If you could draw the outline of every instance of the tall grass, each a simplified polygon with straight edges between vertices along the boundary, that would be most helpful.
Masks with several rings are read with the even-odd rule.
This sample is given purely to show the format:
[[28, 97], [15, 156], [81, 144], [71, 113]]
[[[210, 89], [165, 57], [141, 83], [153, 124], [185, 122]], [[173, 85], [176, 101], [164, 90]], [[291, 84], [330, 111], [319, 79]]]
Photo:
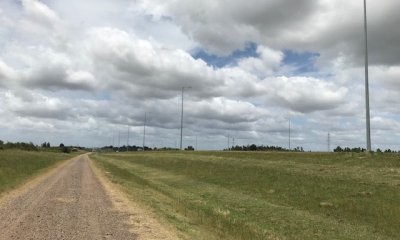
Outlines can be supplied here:
[[[208, 238], [211, 232], [215, 238], [257, 239], [397, 239], [400, 234], [400, 169], [400, 156], [395, 154], [381, 155], [294, 153], [248, 153], [204, 152], [182, 153], [150, 153], [98, 155], [94, 157], [99, 165], [108, 172], [113, 181], [119, 183], [136, 198], [150, 205], [179, 228], [190, 233], [192, 229], [196, 229], [194, 236]], [[206, 230], [207, 234], [201, 235], [202, 228]]]
[[0, 195], [6, 191], [14, 188], [36, 174], [40, 173], [42, 171], [50, 166], [55, 164], [60, 161], [65, 160], [74, 156], [74, 155], [65, 154], [57, 152], [39, 152], [33, 151], [11, 150], [4, 150], [0, 152]]

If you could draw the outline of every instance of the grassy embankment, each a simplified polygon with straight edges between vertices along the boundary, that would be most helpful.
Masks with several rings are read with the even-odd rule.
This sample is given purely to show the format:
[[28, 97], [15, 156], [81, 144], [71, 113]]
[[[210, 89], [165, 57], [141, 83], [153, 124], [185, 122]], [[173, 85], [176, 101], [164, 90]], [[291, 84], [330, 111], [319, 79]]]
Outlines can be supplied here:
[[42, 172], [46, 169], [55, 164], [59, 162], [73, 157], [79, 153], [68, 154], [57, 152], [45, 151], [47, 152], [39, 151], [33, 151], [11, 150], [0, 150], [0, 195], [5, 192], [14, 188], [26, 181], [30, 178]]
[[154, 211], [193, 239], [375, 239], [400, 239], [400, 156], [393, 154], [381, 155], [297, 153], [261, 153], [189, 152], [157, 153], [148, 152], [129, 154], [100, 154], [91, 156], [100, 167], [105, 170], [112, 181], [119, 184], [134, 199], [152, 207]]

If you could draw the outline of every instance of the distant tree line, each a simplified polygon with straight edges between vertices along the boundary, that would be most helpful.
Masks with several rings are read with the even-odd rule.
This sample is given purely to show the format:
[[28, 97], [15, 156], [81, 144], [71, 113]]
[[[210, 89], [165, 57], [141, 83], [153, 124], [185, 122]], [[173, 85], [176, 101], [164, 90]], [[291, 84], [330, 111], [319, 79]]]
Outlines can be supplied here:
[[31, 141], [30, 143], [18, 142], [14, 143], [10, 142], [4, 143], [1, 139], [0, 141], [0, 150], [7, 149], [17, 149], [31, 151], [36, 151], [38, 150], [37, 146], [35, 146]]
[[[366, 150], [367, 149], [358, 147], [354, 148], [345, 147], [343, 148], [339, 146], [338, 146], [332, 151], [337, 152], [350, 152], [357, 153], [366, 152]], [[390, 149], [382, 150], [379, 148], [375, 151], [378, 153], [395, 153], [397, 152]]]
[[364, 148], [359, 148], [361, 147], [353, 148], [345, 147], [343, 148], [339, 146], [338, 146], [332, 151], [337, 152], [350, 152], [359, 153], [364, 152], [367, 150]]
[[292, 151], [295, 152], [304, 152], [304, 151], [303, 147], [297, 147], [293, 149], [290, 150], [279, 146], [266, 146], [262, 145], [258, 146], [254, 144], [250, 144], [252, 145], [245, 145], [241, 146], [237, 145], [238, 146], [233, 146], [232, 148], [226, 149], [224, 150], [235, 151], [267, 151], [286, 152]]
[[[376, 151], [378, 153], [384, 153], [382, 152], [387, 153], [395, 153], [397, 152], [390, 149], [386, 149], [382, 151], [379, 147]], [[396, 151], [399, 152], [400, 152], [400, 151]]]
[[[134, 145], [132, 146], [128, 146], [124, 145], [120, 147], [116, 147], [111, 145], [109, 146], [105, 146], [99, 149], [102, 151], [109, 152], [118, 152], [137, 151], [143, 151], [143, 146], [138, 146]], [[177, 148], [173, 148], [165, 147], [157, 148], [155, 147], [153, 148], [145, 146], [144, 149], [144, 151], [167, 151], [178, 150]], [[189, 146], [189, 147], [184, 150], [193, 150], [195, 149], [191, 146]]]
[[[142, 151], [143, 149], [143, 147], [134, 145], [132, 146], [127, 145], [129, 146], [124, 145], [120, 147], [116, 147], [112, 145], [109, 146], [105, 146], [99, 149], [102, 151], [106, 151], [111, 152], [111, 151], [115, 152], [119, 151], [117, 152], [135, 151]], [[145, 151], [151, 151], [152, 149], [146, 146], [145, 147]]]
[[48, 142], [41, 143], [40, 146], [35, 145], [31, 142], [27, 143], [23, 142], [17, 142], [15, 143], [11, 142], [7, 142], [5, 143], [4, 141], [0, 140], [0, 150], [12, 149], [16, 149], [28, 151], [51, 151], [55, 152], [60, 151], [65, 153], [69, 153], [72, 151], [76, 151], [83, 148], [79, 147], [75, 147], [69, 146], [71, 147], [64, 146], [63, 142], [57, 147], [51, 147], [50, 143]]
[[41, 147], [44, 148], [50, 148], [51, 147], [49, 142], [45, 142], [41, 144]]

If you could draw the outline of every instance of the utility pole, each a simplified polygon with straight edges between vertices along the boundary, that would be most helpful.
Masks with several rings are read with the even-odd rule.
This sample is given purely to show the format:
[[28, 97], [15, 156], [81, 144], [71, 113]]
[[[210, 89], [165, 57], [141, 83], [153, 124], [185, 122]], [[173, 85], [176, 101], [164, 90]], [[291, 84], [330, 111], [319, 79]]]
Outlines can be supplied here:
[[146, 127], [147, 116], [147, 112], [145, 112], [144, 122], [143, 129], [143, 151], [145, 151], [145, 141]]
[[228, 142], [227, 149], [229, 152], [230, 148], [230, 136], [228, 133]]
[[330, 142], [330, 133], [328, 133], [328, 137], [327, 141], [328, 151], [329, 153], [331, 151]]
[[371, 143], [370, 124], [370, 116], [369, 95], [369, 81], [368, 60], [368, 44], [367, 23], [367, 9], [366, 0], [364, 0], [364, 28], [365, 48], [365, 94], [366, 114], [366, 133], [367, 151], [370, 152], [371, 150]]
[[289, 135], [289, 152], [291, 149], [291, 121], [289, 117], [289, 129], [288, 133]]
[[182, 87], [181, 94], [182, 101], [181, 104], [181, 123], [180, 140], [180, 150], [182, 150], [182, 146], [183, 130], [183, 114], [184, 98], [184, 91], [185, 89], [189, 89], [192, 87]]
[[118, 132], [118, 152], [120, 149], [120, 129]]
[[129, 144], [130, 130], [129, 126], [128, 124], [127, 138], [127, 153], [129, 149]]

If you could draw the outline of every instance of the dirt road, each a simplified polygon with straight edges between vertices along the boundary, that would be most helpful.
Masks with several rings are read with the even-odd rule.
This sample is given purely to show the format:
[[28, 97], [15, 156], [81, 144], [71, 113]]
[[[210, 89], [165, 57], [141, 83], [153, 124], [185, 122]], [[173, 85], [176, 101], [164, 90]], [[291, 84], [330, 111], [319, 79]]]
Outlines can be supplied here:
[[66, 164], [54, 171], [32, 187], [28, 187], [24, 190], [7, 198], [0, 203], [0, 240], [10, 240], [19, 239], [23, 240], [32, 239], [50, 239], [48, 240], [69, 239], [86, 240], [93, 239], [122, 239], [120, 240], [136, 239], [135, 235], [129, 231], [129, 216], [115, 209], [109, 196], [90, 166], [88, 156], [82, 155], [71, 160]]

